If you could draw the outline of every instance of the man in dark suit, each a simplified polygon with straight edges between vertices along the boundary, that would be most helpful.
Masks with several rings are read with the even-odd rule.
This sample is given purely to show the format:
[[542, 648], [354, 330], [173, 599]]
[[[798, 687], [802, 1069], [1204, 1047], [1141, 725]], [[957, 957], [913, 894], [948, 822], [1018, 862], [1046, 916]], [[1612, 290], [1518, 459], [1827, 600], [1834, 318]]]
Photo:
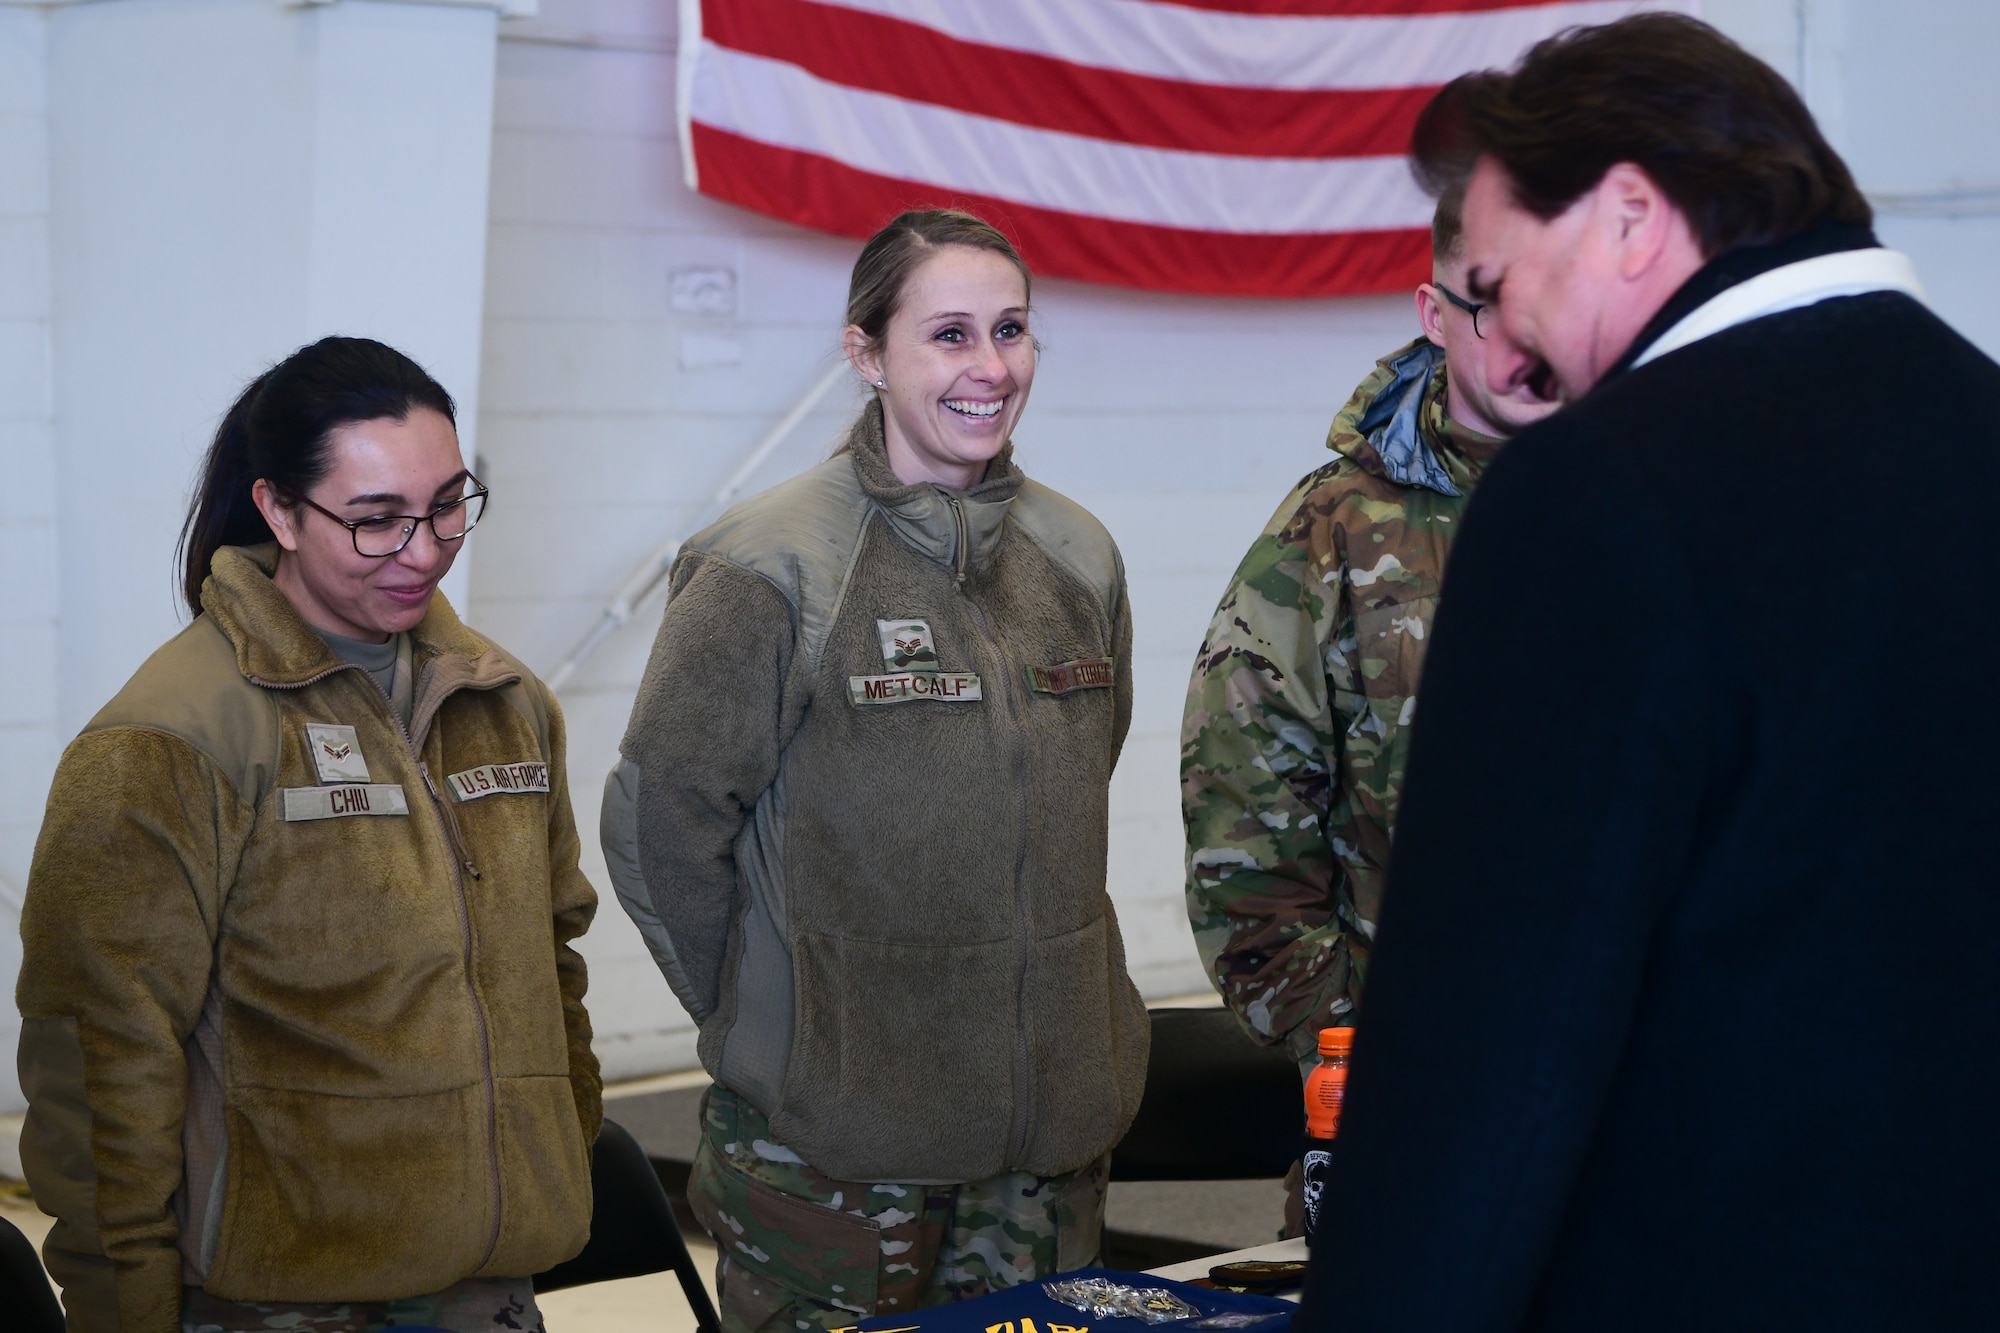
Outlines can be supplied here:
[[1703, 24], [1654, 14], [1545, 41], [1513, 73], [1469, 75], [1444, 89], [1417, 128], [1419, 174], [1433, 189], [1463, 182], [1471, 291], [1514, 354], [1490, 374], [1553, 381], [1569, 404], [1501, 454], [1471, 507], [1444, 587], [1347, 1108], [1328, 1189], [1332, 1217], [1300, 1316], [1310, 1330], [1851, 1330], [2000, 1328], [2000, 806], [2000, 524], [2000, 368], [1925, 309], [1908, 261], [1877, 246], [1867, 202], [1784, 80]]

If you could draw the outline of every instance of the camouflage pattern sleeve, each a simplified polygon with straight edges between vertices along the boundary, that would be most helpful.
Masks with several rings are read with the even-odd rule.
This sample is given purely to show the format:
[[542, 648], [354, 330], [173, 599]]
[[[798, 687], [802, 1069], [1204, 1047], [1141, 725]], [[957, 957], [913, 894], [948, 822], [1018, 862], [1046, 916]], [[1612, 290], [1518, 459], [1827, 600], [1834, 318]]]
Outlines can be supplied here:
[[1351, 953], [1340, 907], [1346, 877], [1329, 832], [1347, 823], [1340, 772], [1344, 731], [1354, 719], [1340, 715], [1340, 704], [1357, 698], [1350, 676], [1355, 626], [1342, 592], [1344, 568], [1331, 539], [1337, 529], [1316, 512], [1320, 483], [1348, 464], [1336, 461], [1301, 481], [1250, 549], [1216, 611], [1192, 674], [1182, 733], [1182, 796], [1187, 839], [1187, 904], [1199, 951], [1226, 1003], [1260, 1042], [1286, 1045], [1298, 1059], [1311, 1054], [1318, 1029], [1353, 1007], [1348, 995]]

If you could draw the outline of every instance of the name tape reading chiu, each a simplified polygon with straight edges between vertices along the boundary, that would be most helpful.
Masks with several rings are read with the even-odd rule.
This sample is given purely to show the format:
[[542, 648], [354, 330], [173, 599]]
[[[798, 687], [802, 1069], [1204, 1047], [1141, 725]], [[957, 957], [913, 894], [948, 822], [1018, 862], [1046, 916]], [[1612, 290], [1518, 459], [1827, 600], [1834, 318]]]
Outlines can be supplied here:
[[342, 785], [282, 789], [282, 811], [285, 822], [296, 822], [355, 816], [399, 816], [408, 814], [408, 804], [401, 784], [348, 784]]
[[548, 764], [540, 762], [514, 763], [485, 765], [447, 776], [448, 785], [461, 803], [500, 793], [548, 793], [550, 789]]
[[906, 672], [879, 676], [850, 676], [849, 681], [851, 701], [856, 705], [894, 704], [924, 699], [952, 702], [976, 702], [982, 699], [980, 676], [969, 672]]
[[1060, 696], [1086, 689], [1110, 688], [1115, 685], [1114, 661], [1108, 658], [1077, 660], [1048, 667], [1028, 666], [1025, 670], [1029, 687], [1034, 692]]

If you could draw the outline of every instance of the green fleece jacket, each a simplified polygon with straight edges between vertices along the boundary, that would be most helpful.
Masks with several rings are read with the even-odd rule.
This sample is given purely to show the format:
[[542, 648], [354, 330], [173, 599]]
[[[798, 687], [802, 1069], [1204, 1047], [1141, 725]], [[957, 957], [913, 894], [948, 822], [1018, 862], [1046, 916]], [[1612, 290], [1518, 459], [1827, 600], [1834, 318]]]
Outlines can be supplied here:
[[561, 717], [550, 694], [520, 663], [464, 628], [439, 594], [412, 635], [417, 683], [412, 725], [406, 730], [367, 671], [339, 660], [271, 582], [275, 547], [223, 548], [203, 589], [204, 614], [158, 651], [68, 748], [55, 777], [22, 913], [20, 1073], [29, 1104], [21, 1157], [38, 1203], [57, 1218], [44, 1251], [75, 1330], [174, 1333], [185, 1280], [227, 1299], [320, 1302], [397, 1298], [437, 1291], [470, 1276], [524, 1276], [579, 1251], [591, 1218], [589, 1154], [602, 1112], [584, 1005], [585, 965], [572, 946], [596, 910], [569, 808]]
[[683, 547], [671, 575], [672, 592], [604, 806], [604, 838], [616, 888], [700, 1029], [699, 1052], [713, 1076], [766, 1112], [780, 1141], [828, 1176], [858, 1181], [966, 1182], [1017, 1169], [1052, 1175], [1084, 1166], [1117, 1142], [1139, 1105], [1150, 1035], [1105, 887], [1108, 782], [1131, 715], [1130, 619], [1121, 561], [1107, 531], [1081, 507], [1024, 477], [1004, 452], [970, 491], [899, 483], [884, 456], [879, 406], [869, 406], [840, 456], [733, 509]]

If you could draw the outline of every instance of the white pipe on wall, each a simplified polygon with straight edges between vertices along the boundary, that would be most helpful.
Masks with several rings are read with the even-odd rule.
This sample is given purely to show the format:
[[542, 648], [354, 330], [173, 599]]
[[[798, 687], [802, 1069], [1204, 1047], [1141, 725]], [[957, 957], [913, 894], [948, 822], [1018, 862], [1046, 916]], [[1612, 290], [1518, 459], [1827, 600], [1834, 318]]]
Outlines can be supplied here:
[[[599, 620], [547, 679], [550, 689], [560, 690], [582, 664], [616, 631], [631, 620], [641, 606], [665, 579], [685, 537], [679, 535], [653, 551], [639, 563], [604, 608]], [[729, 507], [754, 476], [821, 400], [851, 371], [843, 359], [821, 376], [748, 454], [690, 526], [689, 533], [696, 532]]]

